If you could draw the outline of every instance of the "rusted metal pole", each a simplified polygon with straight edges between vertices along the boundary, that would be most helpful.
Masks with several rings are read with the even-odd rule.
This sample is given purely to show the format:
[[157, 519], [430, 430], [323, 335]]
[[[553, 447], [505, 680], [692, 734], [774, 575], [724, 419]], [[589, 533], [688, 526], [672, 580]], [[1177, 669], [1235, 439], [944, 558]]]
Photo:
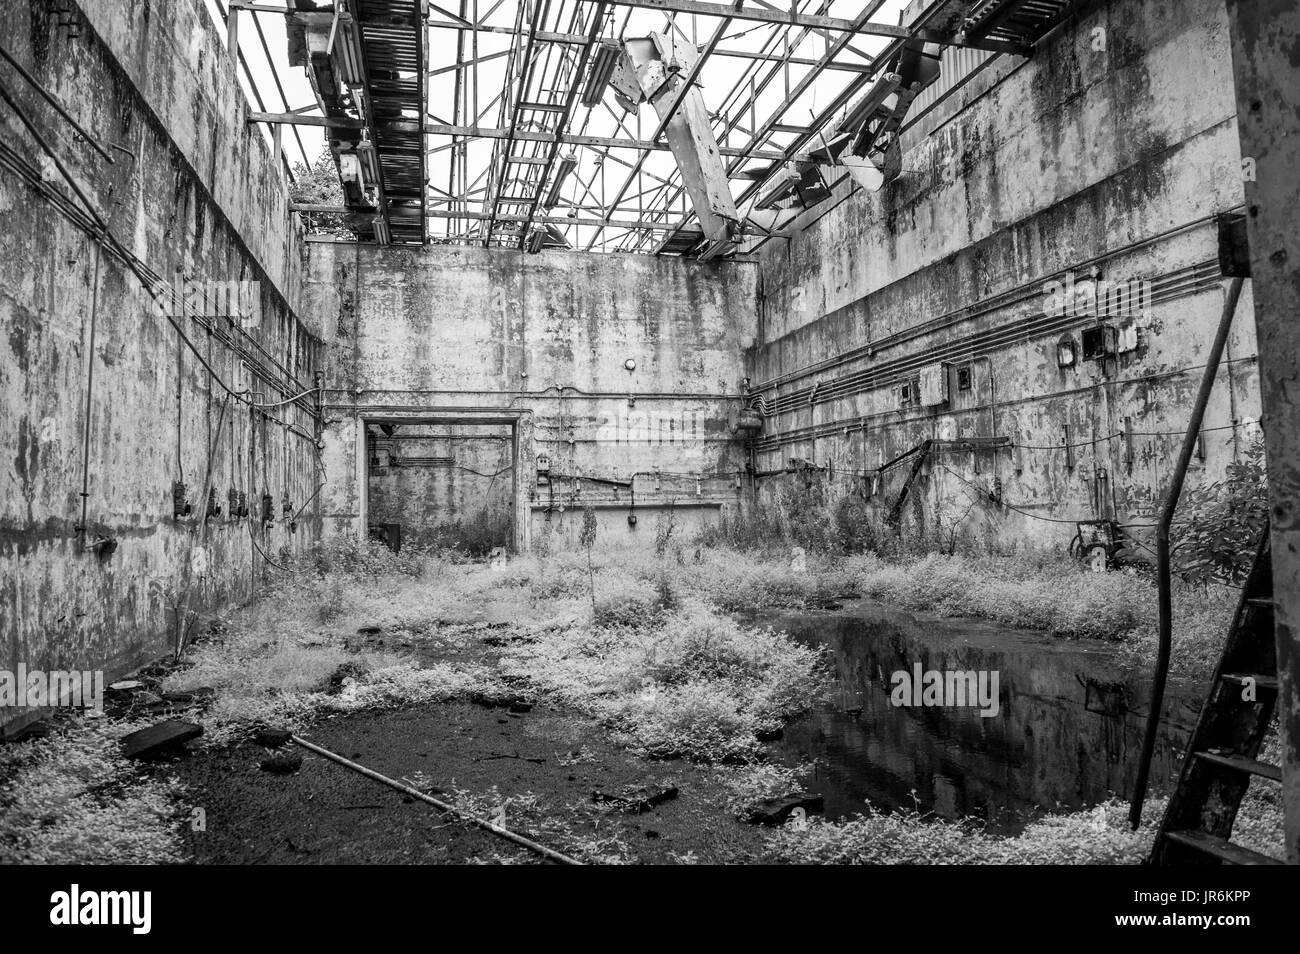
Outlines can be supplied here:
[[1291, 0], [1227, 0], [1237, 105], [1236, 117], [1241, 146], [1253, 300], [1258, 334], [1260, 381], [1270, 500], [1270, 528], [1281, 741], [1282, 797], [1287, 861], [1300, 865], [1300, 395], [1295, 388], [1300, 376], [1300, 281], [1296, 280], [1300, 261], [1300, 181], [1300, 112], [1296, 103], [1295, 64], [1300, 61], [1300, 7]]
[[1228, 287], [1217, 331], [1207, 356], [1205, 367], [1176, 465], [1166, 492], [1157, 531], [1158, 643], [1142, 751], [1129, 814], [1130, 825], [1135, 830], [1139, 827], [1159, 725], [1170, 656], [1172, 631], [1170, 541], [1170, 530], [1187, 471], [1198, 442], [1205, 410], [1217, 376], [1244, 280], [1238, 277], [1232, 279]]
[[503, 827], [464, 812], [452, 805], [430, 796], [411, 786], [406, 785], [293, 734], [291, 739], [297, 745], [411, 797], [427, 803], [474, 825], [528, 849], [556, 863], [568, 865], [582, 865], [583, 862], [549, 848]]

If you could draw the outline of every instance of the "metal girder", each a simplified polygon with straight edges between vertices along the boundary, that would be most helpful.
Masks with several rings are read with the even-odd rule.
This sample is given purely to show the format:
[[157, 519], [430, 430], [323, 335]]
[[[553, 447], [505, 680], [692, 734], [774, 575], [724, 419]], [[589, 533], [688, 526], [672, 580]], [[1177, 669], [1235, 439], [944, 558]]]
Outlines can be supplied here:
[[[630, 229], [664, 231], [672, 227], [671, 223], [642, 219], [623, 219], [587, 216], [571, 216], [537, 215], [532, 217], [519, 213], [500, 213], [495, 216], [496, 221], [526, 224], [530, 222], [544, 224], [598, 226]], [[486, 221], [494, 217], [488, 212], [456, 211], [429, 209], [425, 216], [434, 219], [468, 219], [478, 221]], [[310, 213], [347, 214], [351, 211], [346, 206], [312, 203], [290, 203], [291, 211]]]
[[818, 15], [809, 15], [763, 8], [739, 8], [734, 5], [696, 0], [607, 0], [611, 5], [653, 10], [669, 13], [685, 13], [763, 23], [816, 28], [848, 33], [889, 37], [901, 37], [909, 35], [905, 27]]
[[[387, 177], [376, 170], [420, 163], [419, 202], [423, 211], [435, 193], [423, 172], [434, 160], [446, 172], [437, 194], [451, 219], [485, 188], [489, 196], [529, 200], [527, 206], [482, 206], [488, 226], [478, 229], [477, 240], [489, 244], [525, 242], [529, 224], [542, 221], [539, 205], [568, 195], [553, 175], [558, 168], [573, 186], [573, 200], [601, 207], [605, 214], [580, 222], [568, 218], [556, 223], [592, 225], [596, 234], [578, 243], [594, 248], [604, 228], [615, 221], [640, 222], [615, 242], [639, 246], [651, 236], [666, 235], [664, 249], [682, 242], [671, 232], [700, 232], [697, 247], [707, 233], [712, 253], [728, 247], [740, 233], [729, 178], [753, 178], [753, 165], [815, 162], [831, 113], [836, 113], [887, 64], [852, 44], [863, 36], [879, 36], [891, 40], [883, 53], [896, 52], [906, 38], [1007, 50], [1017, 48], [1004, 24], [1024, 19], [997, 8], [1003, 27], [986, 36], [956, 35], [954, 23], [971, 10], [982, 10], [981, 0], [935, 0], [905, 27], [871, 21], [883, 0], [864, 0], [865, 9], [853, 20], [830, 15], [830, 0], [516, 0], [510, 9], [514, 25], [488, 24], [504, 0], [337, 0], [336, 7], [363, 27], [369, 12], [396, 4], [419, 11], [414, 21], [421, 38], [433, 30], [456, 30], [456, 41], [442, 46], [444, 57], [420, 72], [420, 80], [443, 76], [454, 86], [450, 101], [441, 96], [434, 116], [422, 105], [418, 112], [389, 108], [381, 118], [358, 114], [376, 91], [383, 97], [408, 78], [406, 69], [391, 69], [363, 84], [356, 104], [323, 114], [253, 112], [252, 121], [326, 127], [329, 137], [367, 163], [367, 141], [385, 146], [383, 167], [378, 162], [362, 167], [375, 174], [381, 196]], [[605, 86], [605, 70], [594, 80], [585, 66], [593, 60], [593, 42], [602, 49], [622, 42], [629, 18], [637, 10], [662, 13], [670, 19], [659, 35], [670, 48], [681, 38], [702, 44], [696, 56], [640, 94], [654, 105], [658, 118], [648, 137], [637, 122], [616, 117], [613, 130], [599, 91]], [[741, 58], [740, 74], [720, 104], [710, 89], [708, 114], [697, 84], [710, 81], [706, 63], [719, 57]], [[811, 125], [796, 121], [790, 107], [829, 72], [833, 108], [815, 116]], [[754, 24], [763, 31], [753, 50], [727, 49], [732, 23]], [[1032, 14], [1045, 10], [1053, 14], [1065, 0], [1008, 0]], [[500, 89], [484, 106], [478, 100], [482, 69], [493, 60], [493, 90]], [[761, 123], [755, 109], [784, 84], [783, 105]], [[648, 161], [665, 150], [678, 157], [677, 169], [651, 175]], [[617, 149], [636, 152], [606, 190], [606, 174]], [[804, 176], [799, 193], [808, 202], [825, 193], [827, 184]], [[480, 34], [508, 39], [508, 48], [479, 52]], [[415, 190], [403, 196], [402, 223], [426, 217], [412, 208]], [[472, 140], [493, 140], [490, 165], [482, 165]], [[826, 37], [825, 55], [809, 54], [805, 39]], [[516, 210], [524, 215], [524, 231], [495, 213]], [[565, 146], [583, 146], [590, 152], [558, 159]], [[381, 121], [392, 142], [376, 142], [374, 123]], [[335, 19], [331, 8], [304, 11], [290, 16], [315, 15]], [[759, 182], [740, 192], [742, 202], [757, 194]], [[924, 11], [943, 7], [945, 14], [928, 22]], [[690, 206], [704, 211], [704, 229], [693, 226], [697, 217]], [[236, 0], [241, 9], [275, 8]], [[796, 137], [785, 149], [768, 143]], [[500, 82], [501, 61], [505, 61], [507, 80]], [[476, 230], [450, 227], [447, 235]], [[510, 229], [495, 230], [496, 222], [509, 222]], [[434, 146], [429, 136], [450, 137]], [[406, 29], [405, 13], [393, 25]]]
[[[793, 56], [787, 57], [719, 46], [712, 54], [719, 57], [779, 62], [786, 62], [794, 66], [814, 66], [818, 61], [809, 58]], [[512, 36], [516, 33], [512, 27], [496, 25], [430, 21], [426, 25], [433, 29], [439, 29]], [[537, 31], [535, 42], [561, 45], [582, 46], [586, 41], [586, 35], [551, 31]], [[826, 70], [860, 73], [870, 68], [866, 63], [832, 63], [825, 66]], [[456, 67], [448, 66], [432, 72], [450, 72]], [[964, 44], [985, 49], [980, 43]], [[493, 56], [505, 55], [505, 51]]]
[[[517, 140], [547, 143], [558, 141], [563, 144], [645, 151], [671, 151], [669, 144], [642, 140], [572, 134], [539, 133], [520, 129], [514, 134]], [[425, 123], [425, 133], [433, 135], [451, 135], [475, 138], [502, 139], [509, 137], [509, 130], [503, 128], [471, 126], [454, 126]], [[773, 150], [747, 150], [742, 148], [718, 147], [719, 155], [734, 157], [746, 156], [757, 159], [779, 159], [785, 157], [786, 153]]]
[[[606, 5], [602, 0], [596, 6], [588, 36], [588, 42], [583, 48], [574, 71], [574, 78], [561, 109], [561, 117], [556, 130], [556, 140], [548, 151], [544, 165], [537, 181], [538, 199], [547, 187], [547, 182], [562, 144], [558, 137], [565, 135], [573, 108], [583, 90], [582, 81], [585, 75], [585, 69], [601, 33]], [[522, 248], [528, 238], [528, 229], [533, 224], [537, 207], [535, 202], [520, 232], [519, 244]], [[561, 184], [558, 180], [555, 184], [556, 195]], [[569, 166], [567, 171], [572, 171], [573, 166]]]
[[306, 67], [321, 110], [351, 212], [374, 215], [368, 224], [358, 226], [358, 235], [385, 244], [391, 241], [410, 243], [425, 241], [424, 211], [425, 157], [422, 128], [401, 122], [402, 115], [425, 116], [426, 66], [424, 16], [421, 0], [338, 0], [332, 10], [285, 10], [290, 64]]

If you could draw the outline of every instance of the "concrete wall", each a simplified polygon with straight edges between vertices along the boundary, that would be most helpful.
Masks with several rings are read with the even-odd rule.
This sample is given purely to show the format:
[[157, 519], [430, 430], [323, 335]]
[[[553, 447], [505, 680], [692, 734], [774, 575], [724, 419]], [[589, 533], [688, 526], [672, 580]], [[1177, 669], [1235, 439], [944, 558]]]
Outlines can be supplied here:
[[[1156, 512], [1224, 297], [1217, 269], [1216, 213], [1239, 207], [1244, 196], [1223, 0], [1190, 0], [1184, 3], [1104, 2], [1042, 43], [1029, 60], [1005, 55], [925, 115], [908, 117], [902, 176], [874, 195], [840, 184], [834, 197], [794, 222], [795, 238], [762, 245], [758, 345], [749, 364], [769, 417], [760, 445], [759, 469], [777, 469], [791, 458], [804, 458], [846, 476], [843, 487], [870, 488], [866, 475], [927, 438], [1006, 437], [1001, 451], [948, 450], [919, 481], [925, 518], [970, 512], [971, 526], [1012, 539], [1065, 540], [1075, 532], [1071, 521], [1099, 516], [1143, 523]], [[1069, 272], [1082, 281], [1095, 265], [1105, 279], [1149, 281], [1154, 305], [1145, 316], [1106, 318], [1114, 326], [1135, 325], [1137, 348], [1115, 357], [1058, 368], [1057, 341], [1098, 323], [1092, 316], [1045, 319], [1045, 283]], [[1206, 422], [1205, 456], [1188, 481], [1217, 477], [1257, 432], [1256, 350], [1248, 284]], [[945, 406], [903, 406], [897, 387], [943, 361], [952, 393]], [[887, 471], [876, 501], [893, 499], [908, 467]], [[985, 494], [998, 489], [1016, 510], [990, 505]], [[971, 373], [971, 390], [955, 388], [960, 366]]]
[[[519, 441], [515, 504], [520, 515], [515, 545], [523, 549], [543, 530], [568, 542], [586, 504], [598, 511], [604, 538], [648, 532], [643, 520], [670, 502], [679, 525], [697, 524], [737, 501], [736, 472], [744, 468], [744, 449], [731, 430], [740, 402], [743, 351], [754, 343], [755, 270], [752, 264], [699, 265], [669, 258], [560, 252], [531, 255], [505, 250], [434, 246], [422, 251], [310, 242], [306, 305], [325, 322], [328, 352], [325, 465], [330, 477], [323, 504], [327, 532], [357, 534], [366, 521], [360, 420], [440, 420], [445, 423], [514, 423]], [[537, 457], [549, 457], [550, 482], [538, 485]], [[637, 527], [626, 519], [635, 510]]]
[[[105, 669], [110, 680], [171, 648], [179, 619], [247, 597], [263, 551], [299, 546], [315, 532], [310, 507], [293, 534], [280, 518], [285, 495], [296, 510], [309, 499], [318, 481], [315, 425], [309, 401], [253, 410], [250, 400], [273, 405], [313, 385], [321, 344], [298, 316], [301, 235], [290, 222], [280, 170], [261, 134], [247, 123], [247, 109], [214, 26], [197, 0], [128, 3], [87, 0], [73, 30], [58, 23], [54, 3], [0, 0], [0, 41], [110, 154], [108, 163], [6, 65], [0, 80], [69, 170], [127, 252], [106, 252], [68, 186], [9, 106], [0, 110], [0, 436], [7, 453], [0, 467], [0, 668]], [[166, 284], [246, 282], [255, 296], [248, 322], [220, 308], [199, 309], [176, 320], [194, 348], [186, 346], [125, 259]], [[196, 513], [203, 513], [202, 486], [209, 479], [224, 510], [230, 490], [243, 491], [256, 512], [263, 492], [271, 493], [277, 522], [267, 531], [254, 520], [173, 518], [172, 487], [183, 478]], [[253, 392], [230, 400], [199, 358], [232, 390]], [[87, 549], [101, 539], [116, 543], [112, 553]], [[85, 531], [81, 531], [83, 477], [87, 482]], [[0, 710], [0, 725], [22, 713]]]

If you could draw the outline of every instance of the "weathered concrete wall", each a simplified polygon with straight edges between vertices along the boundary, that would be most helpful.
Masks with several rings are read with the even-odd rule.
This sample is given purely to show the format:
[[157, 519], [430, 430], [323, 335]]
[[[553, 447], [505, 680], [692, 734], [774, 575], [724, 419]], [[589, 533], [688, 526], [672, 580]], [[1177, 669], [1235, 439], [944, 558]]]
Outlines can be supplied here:
[[[111, 154], [108, 163], [8, 67], [0, 68], [0, 81], [66, 166], [126, 251], [116, 255], [95, 237], [71, 190], [11, 108], [0, 104], [0, 211], [0, 443], [9, 450], [0, 469], [0, 669], [105, 669], [110, 679], [166, 651], [195, 613], [247, 597], [260, 561], [255, 552], [300, 546], [316, 529], [309, 507], [292, 534], [281, 517], [285, 495], [294, 509], [308, 501], [319, 480], [315, 424], [309, 400], [256, 409], [249, 402], [274, 405], [313, 385], [321, 345], [298, 317], [301, 236], [290, 222], [279, 169], [261, 135], [247, 123], [247, 108], [214, 28], [198, 0], [128, 4], [86, 0], [76, 36], [58, 23], [53, 3], [0, 0], [0, 42]], [[126, 259], [165, 284], [249, 282], [256, 301], [247, 322], [219, 307], [159, 310]], [[265, 492], [272, 496], [276, 524], [230, 518], [227, 501], [231, 489], [244, 493], [255, 514]], [[195, 515], [174, 520], [172, 487], [183, 479]], [[224, 514], [202, 525], [204, 482], [211, 486]], [[165, 311], [172, 312], [193, 349], [182, 342]], [[110, 554], [89, 549], [103, 539], [117, 544]], [[85, 530], [81, 530], [83, 477], [87, 485]], [[20, 714], [5, 709], [0, 725]]]
[[[1065, 540], [1074, 534], [1073, 520], [1106, 517], [1143, 524], [1157, 509], [1223, 302], [1214, 215], [1241, 206], [1243, 193], [1225, 15], [1221, 0], [1192, 0], [1186, 3], [1104, 3], [1041, 45], [1030, 60], [1004, 56], [905, 132], [903, 174], [878, 193], [848, 192], [848, 184], [794, 225], [797, 237], [761, 248], [760, 345], [751, 355], [753, 376], [769, 416], [760, 446], [760, 470], [802, 457], [846, 477], [845, 486], [870, 488], [870, 473], [927, 438], [1005, 437], [1009, 445], [998, 451], [949, 450], [929, 465], [918, 484], [929, 522], [961, 516], [1011, 539]], [[1077, 349], [1096, 316], [1049, 317], [1044, 285], [1069, 273], [1082, 282], [1096, 266], [1103, 279], [1148, 281], [1153, 301], [1146, 315], [1105, 317], [1117, 329], [1133, 324], [1137, 348], [1109, 358], [1058, 367], [1057, 344], [1068, 335]], [[1218, 476], [1257, 432], [1258, 401], [1249, 285], [1206, 420], [1205, 451], [1189, 481]], [[936, 364], [950, 387], [947, 403], [929, 407], [905, 402], [898, 388]], [[906, 465], [887, 471], [876, 500], [892, 500], [909, 469]], [[999, 491], [1010, 509], [991, 505], [986, 494]], [[958, 390], [958, 370], [970, 375], [970, 390]]]
[[[626, 516], [673, 502], [675, 518], [683, 525], [697, 523], [737, 500], [736, 473], [744, 468], [743, 448], [731, 430], [741, 394], [743, 350], [754, 343], [754, 265], [701, 265], [647, 256], [520, 252], [437, 246], [415, 251], [311, 242], [305, 295], [308, 307], [325, 321], [329, 346], [325, 463], [330, 475], [324, 502], [327, 532], [359, 533], [366, 519], [358, 420], [431, 419], [515, 420], [519, 438], [516, 508], [523, 515], [514, 545], [524, 547], [545, 529], [567, 540], [584, 504], [600, 511], [604, 536], [647, 533], [640, 520], [632, 528]], [[550, 483], [538, 483], [537, 457], [549, 457]]]

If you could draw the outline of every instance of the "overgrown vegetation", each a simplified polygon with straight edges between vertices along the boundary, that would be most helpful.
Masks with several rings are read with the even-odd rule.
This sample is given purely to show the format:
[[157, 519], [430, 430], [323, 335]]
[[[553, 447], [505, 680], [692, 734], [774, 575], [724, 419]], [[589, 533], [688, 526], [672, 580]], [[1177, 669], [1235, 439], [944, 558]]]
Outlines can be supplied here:
[[[536, 634], [531, 640], [507, 649], [502, 672], [528, 682], [540, 691], [611, 726], [621, 741], [638, 753], [655, 758], [682, 757], [702, 761], [744, 761], [758, 757], [762, 737], [775, 731], [789, 718], [809, 708], [822, 686], [818, 654], [775, 632], [743, 626], [703, 604], [693, 602], [673, 611], [652, 603], [652, 612], [632, 622], [598, 627], [555, 627]], [[633, 593], [629, 601], [644, 608], [643, 595]], [[607, 618], [627, 619], [634, 614], [613, 611]]]
[[1184, 491], [1175, 515], [1172, 552], [1174, 568], [1184, 580], [1205, 585], [1217, 583], [1242, 584], [1249, 573], [1259, 541], [1268, 524], [1268, 487], [1262, 438], [1255, 438], [1241, 461], [1226, 465], [1224, 479]]
[[[671, 529], [654, 555], [598, 549], [593, 516], [585, 520], [580, 552], [520, 558], [498, 568], [427, 554], [394, 555], [378, 545], [321, 547], [277, 576], [275, 595], [220, 621], [164, 684], [169, 691], [208, 686], [219, 691], [204, 716], [210, 741], [223, 742], [254, 722], [300, 727], [319, 713], [457, 699], [504, 699], [524, 693], [545, 696], [600, 720], [629, 748], [646, 756], [734, 762], [757, 758], [763, 737], [812, 704], [823, 683], [818, 655], [781, 634], [741, 625], [724, 613], [741, 593], [762, 604], [794, 605], [821, 595], [821, 585], [809, 573], [775, 586], [782, 574], [737, 567], [711, 557], [691, 557], [669, 545]], [[386, 648], [376, 648], [356, 636], [366, 626], [384, 632]], [[499, 665], [491, 665], [483, 641], [487, 625], [495, 630]], [[437, 647], [439, 662], [419, 662], [420, 651]]]
[[[1130, 830], [1127, 802], [1113, 798], [1090, 809], [1046, 815], [1030, 823], [1020, 834], [1008, 838], [991, 834], [976, 820], [949, 821], [915, 808], [886, 812], [871, 809], [850, 819], [830, 820], [811, 816], [803, 826], [787, 825], [767, 837], [767, 861], [798, 864], [1140, 864], [1146, 859], [1168, 802], [1166, 797], [1148, 799], [1138, 831]], [[1232, 842], [1281, 860], [1285, 858], [1280, 786], [1275, 782], [1256, 778], [1240, 804], [1231, 837]], [[1260, 757], [1277, 765], [1280, 755], [1276, 723]]]
[[[288, 562], [259, 601], [210, 623], [161, 690], [216, 689], [214, 700], [200, 713], [208, 746], [235, 740], [259, 723], [303, 729], [321, 714], [459, 700], [497, 703], [543, 697], [604, 724], [618, 742], [640, 756], [718, 765], [729, 809], [801, 791], [796, 771], [762, 762], [763, 740], [816, 702], [826, 685], [826, 665], [817, 652], [772, 631], [738, 622], [735, 615], [771, 607], [823, 607], [855, 595], [926, 613], [978, 617], [1064, 636], [1115, 639], [1135, 665], [1150, 666], [1155, 647], [1155, 593], [1149, 577], [1134, 572], [1091, 573], [1063, 553], [1044, 551], [991, 552], [962, 533], [964, 514], [946, 511], [909, 542], [861, 499], [787, 490], [742, 519], [732, 517], [694, 541], [683, 540], [671, 509], [659, 517], [653, 551], [601, 547], [594, 512], [584, 510], [578, 550], [552, 553], [545, 535], [535, 554], [489, 565], [470, 560], [485, 548], [466, 546], [394, 554], [382, 545], [331, 544]], [[115, 738], [134, 726], [104, 724], [0, 750], [0, 862], [179, 861], [176, 786], [139, 773], [119, 756]], [[973, 823], [943, 821], [916, 811], [880, 812], [779, 830], [767, 842], [769, 860], [799, 863], [1131, 863], [1148, 850], [1151, 828], [1130, 833], [1114, 801], [1092, 811], [1043, 817], [1014, 838], [998, 838]], [[1173, 671], [1203, 677], [1215, 664], [1242, 576], [1267, 513], [1262, 452], [1256, 448], [1220, 482], [1190, 492], [1178, 532]], [[1235, 839], [1258, 850], [1274, 851], [1281, 806], [1269, 786], [1252, 786], [1240, 812]], [[573, 849], [593, 860], [630, 860], [628, 847], [596, 839]]]
[[885, 813], [873, 811], [842, 822], [809, 817], [804, 831], [788, 826], [774, 833], [768, 840], [769, 861], [798, 864], [946, 864], [969, 865], [1025, 864], [1140, 864], [1149, 850], [1163, 807], [1162, 800], [1152, 800], [1137, 833], [1129, 829], [1126, 803], [1111, 800], [1087, 811], [1044, 816], [1015, 837], [992, 836], [974, 821], [950, 822], [913, 809]]
[[[1063, 550], [1000, 546], [986, 525], [997, 505], [969, 488], [957, 499], [927, 515], [915, 491], [896, 514], [877, 497], [864, 496], [860, 482], [838, 482], [819, 472], [783, 479], [743, 510], [734, 509], [700, 535], [701, 546], [746, 567], [736, 574], [740, 585], [722, 603], [730, 610], [752, 603], [757, 590], [769, 594], [762, 602], [779, 604], [787, 586], [806, 593], [794, 565], [803, 560], [818, 580], [822, 602], [853, 592], [895, 606], [947, 616], [972, 616], [1064, 636], [1115, 639], [1133, 664], [1148, 667], [1155, 659], [1156, 590], [1149, 570], [1137, 565], [1102, 574], [1091, 572]], [[1197, 677], [1208, 675], [1217, 660], [1238, 594], [1236, 590], [1249, 570], [1269, 513], [1262, 441], [1256, 439], [1239, 462], [1228, 466], [1225, 479], [1185, 491], [1174, 529], [1175, 609], [1172, 672]]]
[[181, 861], [178, 827], [184, 816], [179, 801], [181, 793], [177, 785], [148, 776], [121, 756], [117, 739], [136, 725], [121, 725], [103, 729], [82, 725], [73, 730], [57, 732], [47, 739], [0, 746], [0, 864], [151, 864]]
[[[289, 197], [292, 202], [317, 205], [340, 206], [344, 205], [344, 196], [333, 156], [328, 149], [324, 149], [309, 167], [300, 162], [293, 166], [293, 180], [289, 189]], [[305, 212], [304, 214], [308, 232], [316, 234], [326, 234], [348, 239], [355, 239], [355, 234], [348, 224], [348, 216], [341, 213], [317, 212]]]
[[[1058, 636], [1100, 638], [1119, 642], [1122, 653], [1134, 664], [1147, 669], [1155, 659], [1157, 616], [1154, 584], [1148, 576], [1121, 572], [1100, 574], [1087, 571], [1063, 554], [1045, 551], [998, 557], [929, 556], [891, 561], [870, 557], [849, 559], [846, 564], [854, 569], [854, 583], [864, 596], [890, 605], [947, 616], [970, 616], [993, 620], [1013, 627], [1043, 630]], [[1176, 585], [1171, 670], [1184, 676], [1205, 677], [1214, 669], [1235, 606], [1236, 592], [1225, 585]]]

